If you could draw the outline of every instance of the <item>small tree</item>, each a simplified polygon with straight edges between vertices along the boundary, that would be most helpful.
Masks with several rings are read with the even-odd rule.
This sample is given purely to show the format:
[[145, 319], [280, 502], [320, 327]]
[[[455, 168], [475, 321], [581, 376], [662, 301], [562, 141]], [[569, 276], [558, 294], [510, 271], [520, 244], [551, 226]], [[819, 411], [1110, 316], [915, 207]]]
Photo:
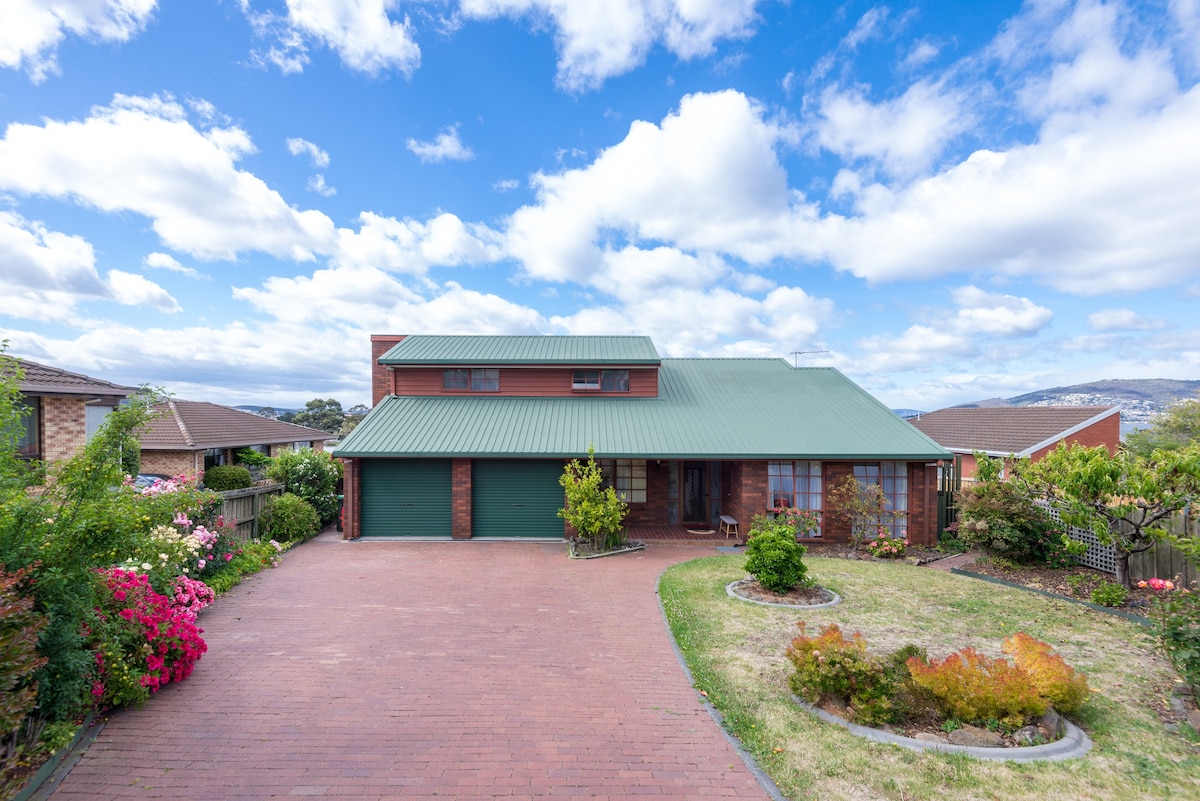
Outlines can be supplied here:
[[594, 449], [589, 446], [587, 463], [583, 463], [578, 460], [568, 462], [559, 481], [565, 491], [566, 506], [558, 511], [558, 516], [568, 522], [576, 529], [579, 539], [599, 550], [612, 550], [625, 544], [623, 521], [628, 511], [628, 506], [620, 500], [612, 486], [605, 486], [602, 473], [594, 458]]
[[879, 484], [862, 484], [853, 474], [829, 491], [830, 508], [825, 513], [833, 519], [847, 524], [850, 529], [849, 553], [853, 554], [869, 535], [876, 533], [884, 526], [905, 515], [888, 508], [889, 504], [886, 496]]
[[1099, 543], [1114, 547], [1117, 565], [1116, 581], [1125, 587], [1130, 587], [1128, 569], [1130, 555], [1146, 550], [1168, 536], [1162, 522], [1200, 496], [1200, 446], [1171, 451], [1157, 451], [1148, 459], [1142, 459], [1126, 451], [1111, 454], [1104, 446], [1090, 448], [1077, 444], [1051, 450], [1043, 459], [1035, 463], [1023, 460], [1014, 466], [1015, 477], [1029, 496], [1044, 498], [1056, 504], [1065, 523], [1093, 531]]
[[765, 588], [779, 594], [785, 594], [798, 585], [810, 586], [812, 582], [807, 577], [807, 566], [802, 562], [807, 548], [797, 541], [797, 536], [806, 534], [816, 529], [817, 523], [816, 515], [805, 510], [789, 509], [771, 519], [764, 515], [756, 515], [748, 536], [746, 570]]

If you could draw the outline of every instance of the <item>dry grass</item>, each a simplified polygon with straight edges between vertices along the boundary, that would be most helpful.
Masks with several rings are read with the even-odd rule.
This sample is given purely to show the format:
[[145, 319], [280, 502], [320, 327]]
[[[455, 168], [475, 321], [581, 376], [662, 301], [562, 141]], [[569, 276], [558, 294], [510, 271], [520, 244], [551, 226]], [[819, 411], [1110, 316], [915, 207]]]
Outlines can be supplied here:
[[[838, 607], [809, 611], [769, 608], [728, 598], [724, 584], [744, 576], [742, 556], [723, 556], [694, 561], [666, 571], [659, 589], [670, 624], [698, 683], [725, 716], [727, 723], [790, 799], [946, 799], [1016, 801], [1047, 798], [1110, 801], [1200, 797], [1200, 748], [1163, 728], [1153, 709], [1173, 677], [1167, 664], [1153, 653], [1150, 638], [1138, 625], [1075, 605], [926, 568], [835, 559], [807, 559], [812, 577], [845, 599]], [[913, 642], [938, 657], [968, 645], [998, 657], [1002, 639], [1019, 629], [1052, 645], [1070, 664], [1086, 674], [1095, 693], [1076, 719], [1095, 743], [1090, 755], [1080, 760], [1022, 765], [981, 761], [872, 743], [806, 714], [791, 702], [786, 682], [791, 668], [783, 654], [802, 619], [814, 634], [823, 623], [837, 622], [847, 633], [861, 630], [872, 650], [882, 653]]]

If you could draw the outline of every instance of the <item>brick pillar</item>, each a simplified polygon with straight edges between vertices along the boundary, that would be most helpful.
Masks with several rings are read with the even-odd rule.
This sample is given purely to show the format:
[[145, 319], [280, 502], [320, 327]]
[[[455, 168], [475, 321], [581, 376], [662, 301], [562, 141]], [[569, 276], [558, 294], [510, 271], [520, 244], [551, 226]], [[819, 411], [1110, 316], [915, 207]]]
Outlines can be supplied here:
[[386, 366], [379, 364], [378, 359], [394, 346], [404, 339], [406, 335], [371, 335], [372, 405], [377, 405], [382, 398], [392, 393], [391, 372]]
[[457, 458], [452, 460], [452, 538], [457, 540], [472, 538], [472, 460], [467, 458]]
[[65, 460], [71, 458], [83, 448], [86, 443], [86, 400], [81, 397], [56, 397], [48, 396], [41, 398], [41, 412], [42, 460], [48, 464]]
[[358, 459], [346, 458], [341, 460], [344, 468], [343, 473], [344, 516], [343, 531], [343, 539], [348, 540], [358, 539], [361, 534], [360, 523], [361, 473], [360, 469], [361, 463]]

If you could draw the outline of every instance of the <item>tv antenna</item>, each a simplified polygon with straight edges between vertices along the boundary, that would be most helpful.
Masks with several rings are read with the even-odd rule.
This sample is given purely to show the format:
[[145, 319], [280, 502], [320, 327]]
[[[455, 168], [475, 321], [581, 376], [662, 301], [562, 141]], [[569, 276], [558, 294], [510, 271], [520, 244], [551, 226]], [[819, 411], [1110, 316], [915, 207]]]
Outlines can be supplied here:
[[795, 351], [790, 353], [794, 358], [794, 367], [798, 367], [798, 355], [821, 353], [829, 353], [829, 350], [803, 350], [801, 351]]

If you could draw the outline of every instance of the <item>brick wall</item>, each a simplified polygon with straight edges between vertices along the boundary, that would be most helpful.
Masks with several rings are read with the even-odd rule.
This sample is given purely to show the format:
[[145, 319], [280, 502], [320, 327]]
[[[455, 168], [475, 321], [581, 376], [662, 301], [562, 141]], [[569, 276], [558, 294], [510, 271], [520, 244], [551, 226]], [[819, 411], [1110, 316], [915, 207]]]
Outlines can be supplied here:
[[203, 468], [203, 452], [142, 450], [141, 455], [141, 465], [140, 469], [142, 473], [176, 476], [181, 475], [193, 476], [201, 472]]
[[360, 535], [361, 461], [357, 459], [346, 458], [340, 460], [343, 465], [343, 539], [348, 540], [357, 539]]
[[462, 539], [468, 539], [472, 537], [472, 494], [473, 490], [472, 473], [472, 460], [468, 458], [454, 458], [451, 464], [452, 498], [452, 538], [457, 540]]
[[1120, 443], [1120, 413], [1108, 417], [1032, 454], [1032, 460], [1037, 461], [1047, 454], [1050, 450], [1063, 444], [1077, 443], [1084, 446], [1091, 447], [1104, 446], [1109, 450], [1110, 454], [1115, 453]]
[[383, 398], [391, 393], [391, 371], [385, 366], [379, 364], [378, 359], [395, 345], [404, 339], [406, 335], [371, 335], [371, 342], [372, 406], [376, 406]]
[[42, 460], [49, 463], [72, 458], [86, 443], [86, 404], [84, 398], [72, 397], [41, 397]]

